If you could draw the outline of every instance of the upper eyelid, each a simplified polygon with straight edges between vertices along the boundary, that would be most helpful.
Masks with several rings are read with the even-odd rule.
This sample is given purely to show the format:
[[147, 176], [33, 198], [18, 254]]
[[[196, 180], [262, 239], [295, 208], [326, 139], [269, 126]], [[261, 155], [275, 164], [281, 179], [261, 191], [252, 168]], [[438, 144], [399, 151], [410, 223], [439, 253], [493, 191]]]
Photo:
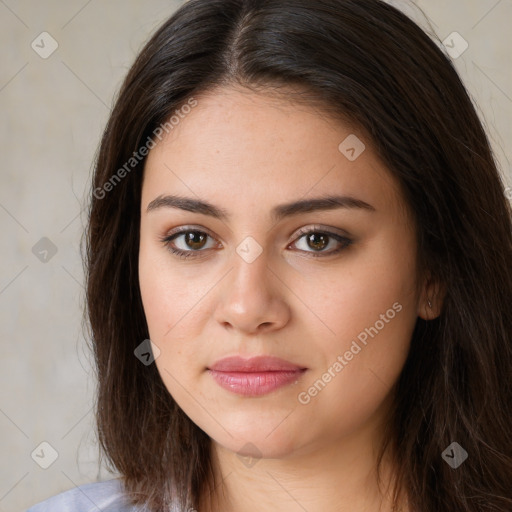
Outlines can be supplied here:
[[[328, 233], [347, 238], [354, 238], [351, 234], [346, 231], [339, 228], [330, 227], [326, 227], [316, 224], [306, 226], [295, 230], [291, 236], [295, 235], [296, 236], [306, 234], [313, 231], [329, 234]], [[167, 238], [179, 234], [190, 232], [199, 232], [204, 233], [213, 238], [217, 238], [206, 228], [200, 226], [190, 225], [185, 225], [168, 231], [162, 238]]]
[[296, 235], [294, 236], [306, 234], [309, 232], [317, 232], [336, 235], [345, 238], [349, 238], [353, 239], [354, 237], [346, 231], [342, 229], [338, 228], [330, 227], [326, 227], [316, 224], [297, 229], [294, 233]]
[[[345, 239], [351, 243], [355, 241], [353, 236], [343, 230], [339, 230], [339, 228], [330, 228], [321, 226], [316, 224], [300, 228], [294, 231], [292, 243], [294, 243], [301, 238], [311, 232], [324, 233], [330, 236], [338, 237], [343, 240], [336, 240], [341, 244]], [[199, 232], [205, 234], [217, 242], [219, 242], [215, 236], [207, 229], [202, 227], [191, 225], [179, 226], [176, 230], [171, 230], [161, 238], [161, 241], [166, 242], [170, 242], [171, 237], [173, 239], [180, 235], [190, 232]], [[205, 252], [200, 250], [196, 251], [190, 250], [190, 252]], [[336, 229], [342, 232], [335, 232]]]

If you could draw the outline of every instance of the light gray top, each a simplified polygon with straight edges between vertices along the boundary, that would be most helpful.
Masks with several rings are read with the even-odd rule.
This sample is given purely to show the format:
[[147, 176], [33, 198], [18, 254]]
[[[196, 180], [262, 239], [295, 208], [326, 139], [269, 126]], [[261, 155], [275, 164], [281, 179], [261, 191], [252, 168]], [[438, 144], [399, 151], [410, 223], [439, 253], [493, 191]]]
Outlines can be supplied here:
[[116, 479], [105, 481], [86, 484], [76, 487], [53, 496], [29, 508], [26, 512], [141, 512], [142, 509], [129, 504], [123, 493], [122, 484], [121, 480]]

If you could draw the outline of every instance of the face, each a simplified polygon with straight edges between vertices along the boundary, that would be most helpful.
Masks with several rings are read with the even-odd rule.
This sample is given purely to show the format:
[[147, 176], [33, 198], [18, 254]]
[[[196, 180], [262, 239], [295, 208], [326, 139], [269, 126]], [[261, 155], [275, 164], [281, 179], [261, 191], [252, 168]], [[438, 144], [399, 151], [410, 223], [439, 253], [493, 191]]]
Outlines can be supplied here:
[[[415, 232], [398, 186], [362, 134], [313, 110], [238, 89], [222, 89], [196, 99], [198, 104], [151, 150], [147, 158], [142, 191], [139, 265], [140, 287], [151, 340], [161, 352], [154, 362], [169, 392], [191, 420], [226, 450], [272, 458], [316, 450], [371, 426], [389, 403], [391, 392], [406, 359], [414, 326], [421, 307], [421, 289], [417, 281]], [[330, 202], [319, 200], [337, 196]]]

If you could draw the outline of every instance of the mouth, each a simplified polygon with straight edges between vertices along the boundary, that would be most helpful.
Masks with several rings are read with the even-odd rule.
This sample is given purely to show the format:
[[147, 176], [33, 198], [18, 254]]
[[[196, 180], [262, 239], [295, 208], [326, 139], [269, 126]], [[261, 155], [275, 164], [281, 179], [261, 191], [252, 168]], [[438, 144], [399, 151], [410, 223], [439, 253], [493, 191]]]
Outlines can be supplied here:
[[261, 396], [297, 381], [307, 369], [279, 358], [267, 356], [260, 356], [246, 359], [239, 357], [228, 357], [217, 362], [206, 369], [218, 385], [227, 390], [242, 396]]

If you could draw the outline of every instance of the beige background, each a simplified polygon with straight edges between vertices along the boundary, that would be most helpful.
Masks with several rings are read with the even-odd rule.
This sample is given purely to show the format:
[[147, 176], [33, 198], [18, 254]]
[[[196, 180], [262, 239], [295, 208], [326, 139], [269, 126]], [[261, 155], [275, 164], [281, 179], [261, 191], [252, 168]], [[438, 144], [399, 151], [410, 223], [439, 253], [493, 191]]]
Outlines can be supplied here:
[[[20, 510], [75, 485], [113, 477], [98, 469], [91, 409], [94, 384], [91, 368], [92, 358], [84, 344], [80, 326], [84, 294], [79, 244], [85, 217], [81, 212], [99, 138], [106, 121], [111, 101], [138, 50], [157, 26], [174, 11], [181, 2], [165, 0], [69, 0], [0, 0], [0, 21], [2, 52], [0, 75], [1, 140], [0, 239], [2, 262], [0, 269], [0, 334], [2, 342], [0, 401], [0, 512]], [[512, 0], [420, 0], [416, 3], [393, 1], [412, 14], [417, 3], [425, 11], [441, 41], [456, 30], [469, 44], [468, 49], [454, 61], [478, 107], [493, 142], [508, 187], [512, 186], [511, 152], [512, 84], [511, 39]], [[48, 442], [59, 454], [54, 463], [44, 470], [30, 456], [42, 441]], [[45, 60], [31, 47], [32, 40], [41, 47], [39, 35], [45, 30], [59, 43], [56, 51]], [[36, 450], [38, 461], [50, 461], [51, 449], [43, 447]], [[45, 42], [40, 51], [51, 49], [49, 38]], [[423, 26], [425, 22], [416, 11], [415, 17]]]

